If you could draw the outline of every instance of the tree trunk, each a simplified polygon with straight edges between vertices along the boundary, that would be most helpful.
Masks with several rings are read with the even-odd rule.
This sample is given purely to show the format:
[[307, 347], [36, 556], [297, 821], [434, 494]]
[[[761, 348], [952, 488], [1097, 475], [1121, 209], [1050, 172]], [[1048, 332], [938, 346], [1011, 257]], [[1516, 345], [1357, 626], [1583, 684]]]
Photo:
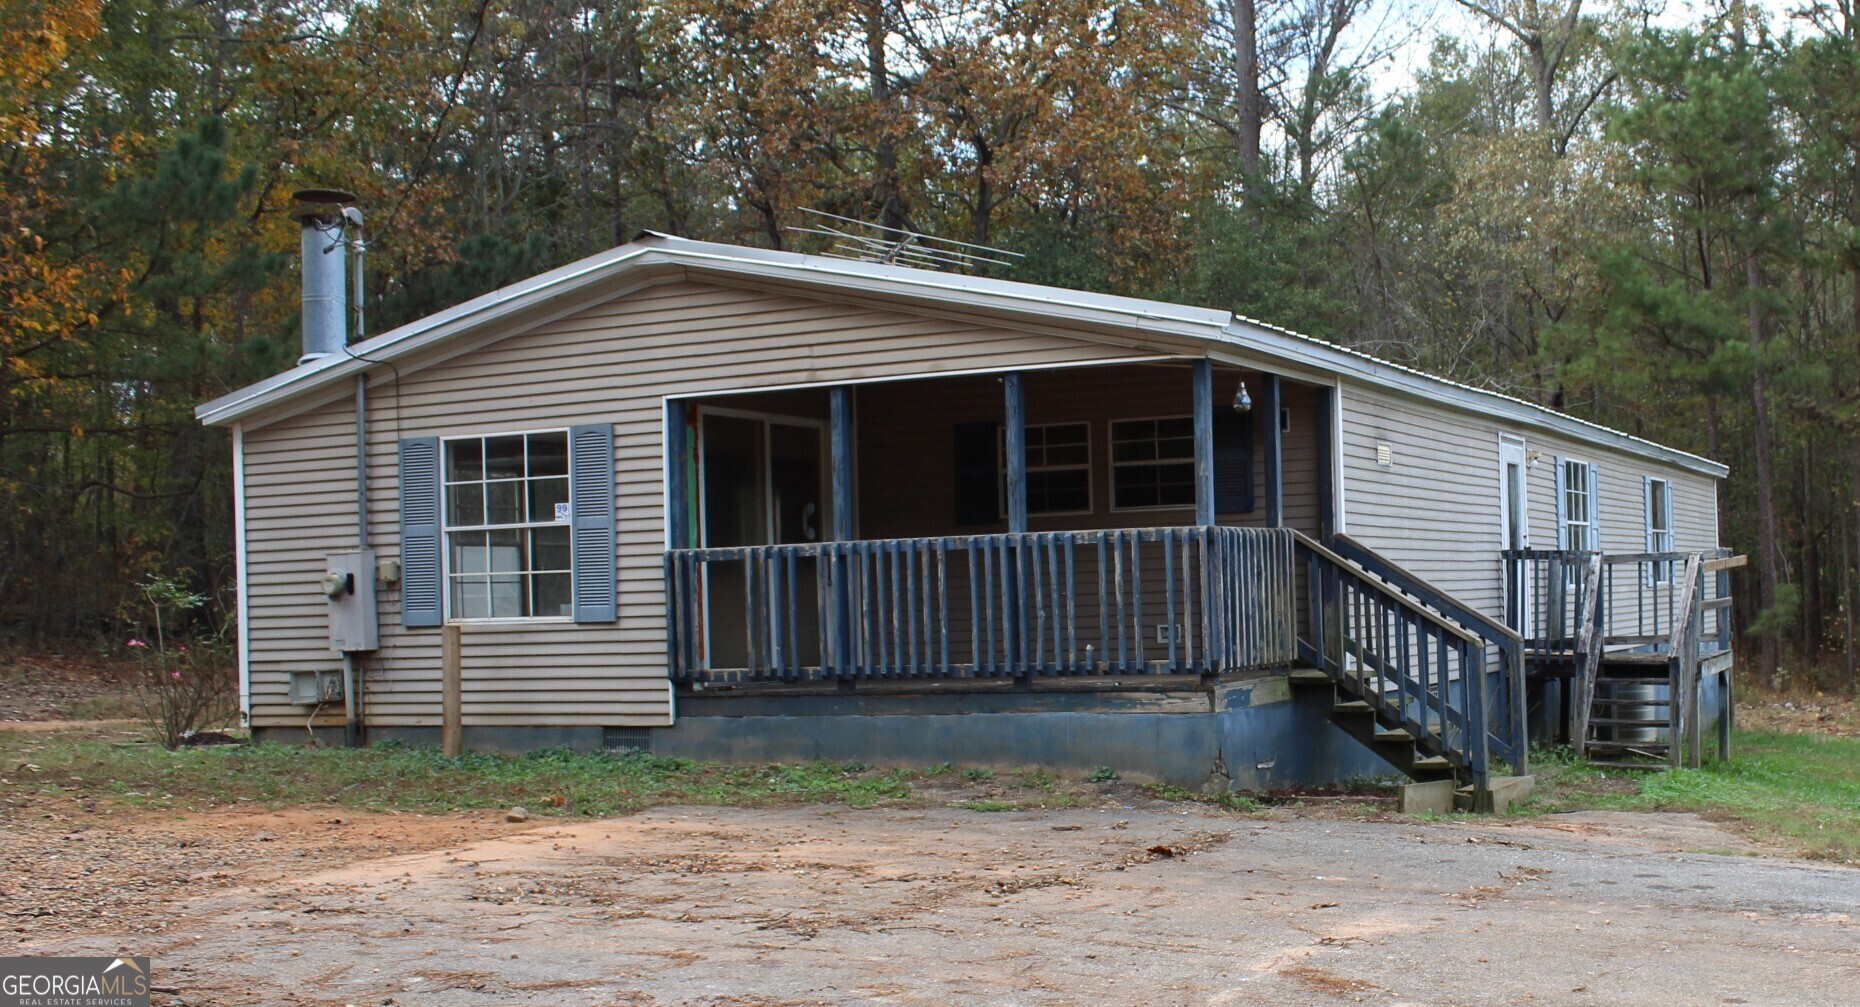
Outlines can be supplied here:
[[1260, 169], [1263, 104], [1259, 86], [1256, 7], [1255, 0], [1229, 0], [1229, 13], [1234, 46], [1233, 63], [1236, 82], [1236, 126], [1242, 168], [1249, 190]]
[[[1850, 515], [1849, 521], [1843, 524], [1842, 560], [1840, 576], [1840, 586], [1843, 614], [1843, 649], [1847, 687], [1850, 694], [1855, 690], [1856, 678], [1853, 577], [1855, 529]], [[1860, 475], [1860, 467], [1856, 467], [1855, 473]]]
[[994, 196], [990, 173], [993, 157], [992, 148], [984, 137], [977, 136], [972, 139], [976, 150], [976, 165], [974, 173], [974, 192], [971, 213], [971, 242], [980, 245], [988, 245], [991, 235], [991, 221]]
[[1554, 128], [1554, 69], [1551, 64], [1544, 37], [1541, 30], [1532, 25], [1532, 33], [1523, 40], [1529, 60], [1533, 84], [1533, 109], [1535, 126], [1542, 133], [1544, 140], [1553, 156], [1556, 152]]
[[1799, 545], [1798, 576], [1801, 587], [1799, 637], [1794, 648], [1798, 658], [1806, 665], [1811, 665], [1824, 638], [1823, 609], [1822, 533], [1815, 530], [1820, 526], [1816, 520], [1811, 474], [1815, 465], [1813, 441], [1803, 445], [1798, 460], [1799, 510]]
[[885, 45], [889, 33], [885, 13], [887, 0], [868, 0], [866, 16], [868, 87], [879, 114], [879, 133], [876, 147], [872, 196], [879, 222], [886, 228], [896, 231], [910, 230], [900, 190], [890, 82]]
[[[1776, 604], [1779, 579], [1777, 563], [1777, 539], [1774, 476], [1767, 402], [1767, 383], [1763, 358], [1764, 335], [1762, 307], [1758, 299], [1762, 284], [1759, 253], [1751, 249], [1745, 256], [1748, 333], [1755, 363], [1750, 387], [1757, 501], [1757, 568], [1759, 579], [1759, 610], [1766, 613]], [[1757, 665], [1773, 688], [1779, 687], [1777, 649], [1773, 632], [1760, 635], [1757, 641]]]
[[[1847, 546], [1843, 554], [1844, 655], [1847, 683], [1850, 694], [1860, 692], [1860, 670], [1856, 663], [1854, 622], [1856, 617], [1852, 579], [1854, 569], [1860, 565], [1860, 432], [1850, 430], [1847, 435], [1850, 447], [1850, 480], [1847, 503]], [[1860, 262], [1849, 266], [1852, 282], [1850, 307], [1854, 334], [1860, 337]], [[1860, 195], [1860, 185], [1856, 185], [1855, 192]]]

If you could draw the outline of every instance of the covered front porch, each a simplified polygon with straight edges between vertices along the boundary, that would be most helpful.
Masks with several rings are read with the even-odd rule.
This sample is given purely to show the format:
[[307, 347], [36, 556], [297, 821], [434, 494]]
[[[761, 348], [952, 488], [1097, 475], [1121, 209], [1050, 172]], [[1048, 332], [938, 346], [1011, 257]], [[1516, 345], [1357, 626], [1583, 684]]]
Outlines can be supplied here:
[[1299, 595], [1293, 531], [1324, 535], [1332, 501], [1332, 388], [1200, 359], [963, 375], [834, 387], [716, 395], [668, 401], [668, 643], [672, 679], [681, 683], [1051, 676], [1203, 675], [1288, 665], [1296, 657]]
[[[1120, 748], [1199, 752], [1220, 738], [1208, 777], [1254, 786], [1399, 772], [1419, 781], [1466, 776], [1483, 786], [1497, 759], [1522, 772], [1525, 750], [1517, 636], [1335, 534], [1335, 387], [1199, 358], [939, 377], [835, 387], [715, 394], [667, 401], [668, 547], [665, 558], [667, 662], [693, 752], [737, 750], [749, 756], [859, 751], [869, 761], [930, 746], [955, 755], [978, 723], [950, 717], [936, 696], [1036, 693], [1017, 706], [1014, 749], [1043, 764], [1084, 763], [1111, 737]], [[1267, 752], [1249, 770], [1226, 763], [1224, 751]], [[893, 744], [873, 746], [871, 732], [902, 732]], [[1060, 692], [1072, 697], [1062, 709], [1045, 707]]]

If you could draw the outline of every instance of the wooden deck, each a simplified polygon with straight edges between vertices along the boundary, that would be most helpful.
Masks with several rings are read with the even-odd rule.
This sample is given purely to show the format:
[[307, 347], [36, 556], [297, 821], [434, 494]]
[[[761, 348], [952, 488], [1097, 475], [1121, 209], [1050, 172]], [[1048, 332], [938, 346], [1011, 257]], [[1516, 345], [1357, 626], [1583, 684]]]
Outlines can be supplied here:
[[813, 543], [717, 549], [674, 549], [665, 553], [671, 678], [684, 685], [935, 680], [1206, 676], [1307, 664], [1336, 693], [1324, 707], [1331, 718], [1416, 779], [1460, 775], [1482, 788], [1500, 763], [1514, 774], [1526, 772], [1522, 661], [1518, 635], [1340, 535], [1336, 551], [1291, 529], [1190, 526]]
[[1642, 767], [1700, 765], [1704, 755], [1703, 723], [1715, 716], [1719, 758], [1728, 758], [1732, 712], [1732, 672], [1730, 571], [1746, 560], [1723, 549], [1706, 551], [1615, 554], [1553, 550], [1513, 550], [1504, 554], [1508, 618], [1521, 629], [1532, 675], [1567, 680], [1572, 695], [1569, 737], [1575, 751], [1617, 766]]

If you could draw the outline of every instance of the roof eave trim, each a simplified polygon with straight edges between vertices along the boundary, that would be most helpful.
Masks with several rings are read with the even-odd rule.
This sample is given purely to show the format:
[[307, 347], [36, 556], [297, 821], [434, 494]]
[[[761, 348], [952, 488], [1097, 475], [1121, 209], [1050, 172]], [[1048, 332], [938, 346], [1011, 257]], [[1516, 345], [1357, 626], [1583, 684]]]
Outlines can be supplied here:
[[1116, 328], [1142, 342], [1152, 336], [1202, 340], [1424, 398], [1441, 398], [1466, 411], [1601, 444], [1722, 479], [1730, 470], [1723, 464], [1499, 393], [1467, 385], [1223, 311], [1130, 298], [1066, 291], [1029, 284], [984, 280], [784, 252], [710, 245], [652, 233], [644, 240], [598, 254], [487, 294], [381, 334], [334, 356], [300, 366], [199, 406], [194, 415], [209, 426], [227, 424], [376, 364], [392, 361], [468, 331], [490, 325], [542, 303], [646, 267], [659, 266], [773, 282], [824, 282], [859, 292], [911, 299], [930, 298], [978, 310], [1035, 316], [1060, 322]]
[[1375, 386], [1424, 398], [1443, 396], [1467, 411], [1611, 447], [1720, 479], [1729, 476], [1728, 465], [1494, 391], [1481, 389], [1282, 330], [1238, 321], [1224, 333], [1229, 342], [1248, 348], [1263, 343], [1268, 351]]
[[550, 297], [564, 295], [610, 278], [627, 266], [638, 268], [670, 262], [664, 250], [652, 246], [624, 247], [624, 254], [589, 259], [533, 278], [531, 282], [502, 288], [347, 347], [342, 354], [333, 354], [281, 373], [198, 406], [195, 411], [196, 420], [211, 426], [234, 422], [295, 395], [305, 393], [374, 365], [390, 362], [461, 333], [492, 324]]
[[346, 354], [312, 362], [197, 407], [196, 418], [210, 425], [228, 423], [368, 366], [393, 360], [464, 331], [493, 323], [548, 297], [559, 296], [589, 284], [609, 280], [627, 270], [658, 264], [681, 266], [697, 273], [708, 272], [772, 281], [828, 276], [841, 288], [896, 296], [901, 286], [915, 293], [985, 310], [1006, 311], [1077, 323], [1113, 326], [1135, 332], [1217, 341], [1231, 314], [1188, 307], [1178, 314], [1158, 310], [1160, 303], [1108, 297], [1104, 303], [1080, 304], [1066, 298], [1032, 294], [1040, 287], [1022, 284], [1027, 290], [993, 290], [926, 277], [882, 275], [838, 267], [842, 260], [803, 255], [800, 262], [777, 262], [741, 255], [727, 255], [686, 248], [643, 245], [623, 255], [592, 262], [572, 274], [527, 286], [513, 286], [383, 334], [347, 350]]

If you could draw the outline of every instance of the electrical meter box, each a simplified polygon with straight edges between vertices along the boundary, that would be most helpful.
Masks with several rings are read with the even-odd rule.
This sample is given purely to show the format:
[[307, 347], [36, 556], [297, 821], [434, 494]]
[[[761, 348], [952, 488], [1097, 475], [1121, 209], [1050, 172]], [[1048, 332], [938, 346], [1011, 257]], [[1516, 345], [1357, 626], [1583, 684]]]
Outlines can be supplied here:
[[326, 562], [326, 573], [320, 585], [329, 603], [330, 647], [340, 653], [372, 651], [378, 649], [378, 617], [376, 599], [377, 570], [375, 554], [371, 549], [330, 553]]
[[290, 671], [290, 702], [297, 705], [314, 705], [341, 702], [343, 698], [343, 677], [340, 671], [330, 670]]

